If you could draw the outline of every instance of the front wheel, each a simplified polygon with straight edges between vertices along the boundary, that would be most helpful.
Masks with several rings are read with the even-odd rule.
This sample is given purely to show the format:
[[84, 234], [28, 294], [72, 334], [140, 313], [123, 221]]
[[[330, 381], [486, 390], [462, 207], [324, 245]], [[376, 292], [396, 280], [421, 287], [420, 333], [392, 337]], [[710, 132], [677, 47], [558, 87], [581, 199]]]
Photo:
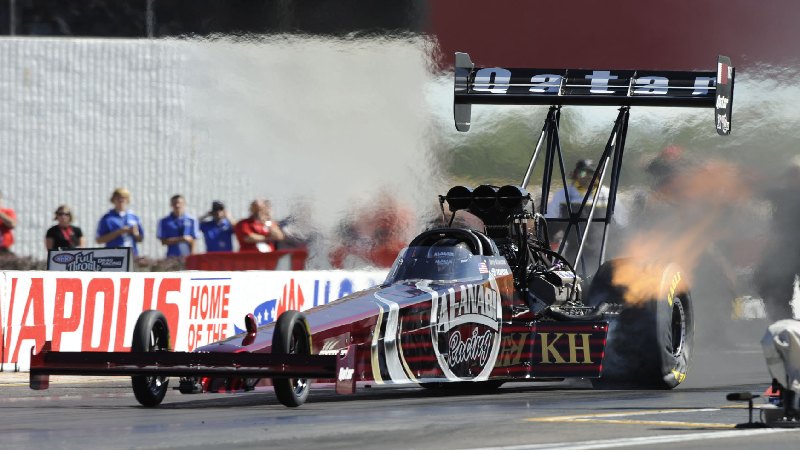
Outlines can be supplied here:
[[[620, 259], [606, 262], [598, 271], [590, 287], [588, 297], [590, 306], [596, 306], [603, 302], [625, 304], [619, 316], [610, 322], [601, 378], [592, 381], [594, 386], [600, 388], [620, 388], [673, 389], [685, 380], [693, 348], [694, 334], [694, 316], [692, 299], [686, 282], [687, 274], [674, 264], [664, 266], [635, 263], [631, 260]], [[614, 275], [631, 269], [635, 272], [636, 292], [630, 292], [634, 289], [619, 283], [624, 277]]]
[[[170, 335], [166, 319], [160, 311], [154, 310], [149, 310], [141, 313], [135, 325], [131, 346], [131, 352], [145, 352], [168, 351]], [[135, 397], [142, 406], [153, 407], [161, 403], [168, 389], [168, 378], [156, 376], [131, 376], [132, 386]]]
[[[308, 325], [304, 315], [298, 311], [285, 311], [278, 319], [275, 326], [272, 341], [272, 354], [300, 354], [309, 355], [311, 351], [311, 337]], [[280, 403], [289, 407], [296, 407], [305, 403], [309, 393], [309, 379], [277, 378], [273, 378], [272, 382], [277, 397]]]

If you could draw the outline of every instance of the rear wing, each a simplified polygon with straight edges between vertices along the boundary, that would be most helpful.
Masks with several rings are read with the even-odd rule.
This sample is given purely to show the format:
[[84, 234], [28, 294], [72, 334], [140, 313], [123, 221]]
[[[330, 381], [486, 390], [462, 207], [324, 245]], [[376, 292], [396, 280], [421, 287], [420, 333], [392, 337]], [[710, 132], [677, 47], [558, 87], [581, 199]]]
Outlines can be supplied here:
[[728, 57], [718, 56], [717, 71], [598, 70], [570, 69], [492, 68], [475, 67], [467, 53], [455, 53], [454, 115], [457, 131], [467, 132], [470, 128], [472, 104], [547, 105], [663, 106], [668, 107], [706, 107], [715, 109], [715, 125], [719, 135], [730, 135], [735, 70]]

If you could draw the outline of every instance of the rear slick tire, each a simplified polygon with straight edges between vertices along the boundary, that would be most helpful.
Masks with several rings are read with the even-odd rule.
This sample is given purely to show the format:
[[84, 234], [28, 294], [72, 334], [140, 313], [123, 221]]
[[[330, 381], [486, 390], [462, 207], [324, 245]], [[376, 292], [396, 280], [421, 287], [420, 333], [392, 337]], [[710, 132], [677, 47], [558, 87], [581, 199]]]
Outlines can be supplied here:
[[[671, 264], [662, 269], [656, 296], [634, 304], [626, 304], [617, 318], [610, 322], [601, 378], [592, 380], [593, 387], [604, 389], [673, 389], [685, 380], [693, 349], [694, 333], [694, 316], [692, 299], [685, 280], [686, 274], [678, 265]], [[621, 264], [634, 264], [629, 260], [613, 260], [603, 264], [595, 276], [589, 291], [589, 306], [596, 306], [603, 302], [624, 303], [624, 289], [612, 284], [614, 266]]]
[[[277, 319], [272, 339], [272, 354], [296, 354], [311, 355], [311, 337], [309, 328], [304, 315], [298, 311], [286, 311]], [[280, 403], [288, 407], [297, 407], [305, 403], [308, 397], [310, 387], [308, 379], [282, 378], [273, 378], [272, 382], [277, 397]]]
[[[168, 351], [170, 339], [169, 331], [166, 319], [160, 311], [154, 310], [149, 310], [141, 313], [135, 325], [131, 345], [131, 352], [145, 352]], [[152, 376], [131, 376], [133, 391], [136, 399], [143, 407], [157, 407], [162, 401], [167, 391], [169, 381], [166, 377]]]

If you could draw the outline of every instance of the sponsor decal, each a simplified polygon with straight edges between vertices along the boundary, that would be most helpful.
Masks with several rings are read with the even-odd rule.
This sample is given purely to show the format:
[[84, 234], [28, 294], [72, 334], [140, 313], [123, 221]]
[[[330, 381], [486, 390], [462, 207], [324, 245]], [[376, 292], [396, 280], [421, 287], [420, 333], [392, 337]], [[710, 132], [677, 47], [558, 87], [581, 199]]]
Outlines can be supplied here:
[[682, 383], [685, 379], [686, 377], [686, 373], [681, 372], [676, 369], [672, 369], [671, 372], [672, 374], [678, 382], [678, 383]]
[[341, 367], [338, 374], [338, 380], [341, 381], [345, 381], [352, 380], [354, 372], [354, 369], [352, 368]]
[[88, 249], [54, 250], [48, 250], [47, 271], [95, 272], [104, 271], [111, 272], [125, 272], [129, 270], [130, 260], [130, 248], [90, 248]]
[[537, 333], [541, 343], [541, 364], [592, 364], [590, 342], [591, 333], [581, 333], [542, 332]]
[[676, 272], [671, 281], [667, 298], [667, 301], [670, 307], [673, 305], [675, 294], [676, 289], [681, 280], [681, 272]]
[[595, 94], [613, 94], [614, 92], [608, 89], [609, 81], [620, 78], [615, 75], [611, 75], [611, 71], [593, 71], [591, 75], [585, 75], [585, 79], [591, 80], [591, 86], [590, 93]]
[[[113, 256], [96, 257], [92, 251], [87, 253], [80, 253], [73, 255], [64, 254], [54, 256], [52, 261], [65, 264], [65, 271], [101, 271], [111, 269], [120, 269], [124, 268], [126, 258], [121, 256], [117, 257]], [[65, 263], [55, 259], [61, 256], [73, 256], [72, 261]]]
[[531, 333], [512, 333], [514, 334], [504, 336], [502, 342], [502, 348], [498, 360], [497, 367], [506, 367], [520, 364], [527, 339]]
[[485, 68], [476, 72], [474, 82], [474, 90], [480, 92], [488, 92], [496, 94], [502, 94], [507, 92], [508, 88], [508, 84], [511, 78], [511, 70], [500, 68]]
[[[499, 95], [528, 93], [536, 95], [571, 95], [632, 96], [707, 96], [715, 86], [716, 80], [713, 72], [664, 72], [617, 70], [585, 70], [575, 69], [565, 70], [560, 73], [547, 73], [547, 70], [518, 68], [512, 69], [494, 67], [475, 70], [473, 83], [468, 91], [481, 94], [486, 93]], [[721, 63], [718, 67], [720, 84], [727, 84], [732, 75], [733, 67]], [[687, 82], [692, 84], [693, 89], [686, 89]]]
[[722, 114], [718, 112], [716, 116], [716, 123], [717, 129], [727, 134], [730, 129], [730, 124], [724, 111]]
[[488, 283], [477, 285], [466, 284], [451, 288], [440, 294], [433, 293], [431, 317], [433, 322], [431, 328], [434, 352], [442, 370], [449, 379], [459, 380], [481, 380], [487, 378], [494, 366], [500, 347], [502, 312], [501, 297], [495, 280], [491, 279]]
[[75, 260], [75, 256], [71, 254], [67, 253], [62, 253], [60, 254], [56, 254], [52, 257], [52, 261], [61, 264], [68, 264], [74, 261]]
[[478, 335], [477, 327], [472, 329], [472, 335], [463, 341], [459, 329], [450, 335], [449, 352], [447, 359], [451, 367], [467, 362], [469, 363], [478, 362], [481, 366], [485, 366], [490, 353], [493, 341], [493, 334], [491, 330], [486, 330], [483, 335]]
[[346, 343], [349, 339], [349, 333], [345, 333], [347, 334], [326, 339], [323, 343], [323, 345], [318, 354], [323, 355], [339, 355], [346, 351]]

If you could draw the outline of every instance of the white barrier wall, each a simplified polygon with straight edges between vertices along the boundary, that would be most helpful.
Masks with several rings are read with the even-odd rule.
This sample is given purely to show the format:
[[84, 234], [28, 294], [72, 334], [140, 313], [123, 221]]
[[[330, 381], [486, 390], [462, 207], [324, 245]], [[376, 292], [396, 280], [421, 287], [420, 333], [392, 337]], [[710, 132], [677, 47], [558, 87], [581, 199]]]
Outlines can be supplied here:
[[[238, 200], [233, 206], [238, 216], [249, 198], [254, 196], [252, 183], [240, 176], [223, 153], [211, 151], [203, 138], [208, 134], [188, 119], [187, 73], [192, 69], [186, 55], [188, 45], [172, 41], [134, 40], [4, 38], [0, 42], [0, 146], [3, 150], [0, 188], [4, 195], [4, 204], [16, 209], [18, 221], [13, 249], [16, 254], [45, 259], [44, 234], [54, 224], [53, 213], [61, 202], [71, 205], [89, 245], [93, 244], [97, 221], [111, 206], [109, 199], [114, 187], [126, 186], [133, 192], [132, 207], [144, 220], [146, 238], [143, 244], [143, 254], [154, 257], [165, 254], [155, 237], [156, 221], [169, 212], [169, 197], [177, 192], [186, 195], [193, 214], [201, 214], [209, 209], [211, 199]], [[222, 183], [207, 183], [209, 179], [226, 180]]]
[[[0, 37], [0, 180], [5, 205], [14, 208], [18, 215], [14, 253], [45, 260], [44, 237], [59, 203], [69, 203], [91, 247], [98, 219], [111, 207], [109, 198], [115, 186], [127, 186], [132, 192], [131, 208], [142, 218], [145, 232], [141, 253], [154, 259], [167, 253], [156, 237], [156, 222], [170, 212], [169, 199], [176, 192], [186, 195], [188, 213], [198, 216], [208, 211], [213, 199], [223, 200], [236, 220], [246, 216], [249, 203], [256, 197], [271, 198], [278, 219], [307, 207], [317, 229], [327, 233], [357, 203], [384, 186], [400, 199], [431, 210], [440, 191], [429, 153], [430, 120], [426, 86], [428, 77], [425, 39], [330, 39], [288, 36], [259, 40], [76, 39], [72, 38]], [[312, 257], [313, 268], [328, 269], [327, 257]]]
[[198, 347], [235, 334], [244, 328], [244, 316], [253, 312], [259, 324], [271, 323], [286, 309], [306, 310], [378, 284], [385, 278], [386, 271], [341, 272], [333, 271], [181, 272], [177, 273], [90, 273], [5, 271], [0, 277], [0, 321], [2, 328], [0, 371], [28, 370], [31, 348], [40, 348], [46, 340], [52, 341], [54, 350], [77, 351], [125, 351], [129, 349], [134, 325], [140, 311], [156, 308], [165, 314], [171, 331], [172, 347], [177, 351], [190, 351]]

